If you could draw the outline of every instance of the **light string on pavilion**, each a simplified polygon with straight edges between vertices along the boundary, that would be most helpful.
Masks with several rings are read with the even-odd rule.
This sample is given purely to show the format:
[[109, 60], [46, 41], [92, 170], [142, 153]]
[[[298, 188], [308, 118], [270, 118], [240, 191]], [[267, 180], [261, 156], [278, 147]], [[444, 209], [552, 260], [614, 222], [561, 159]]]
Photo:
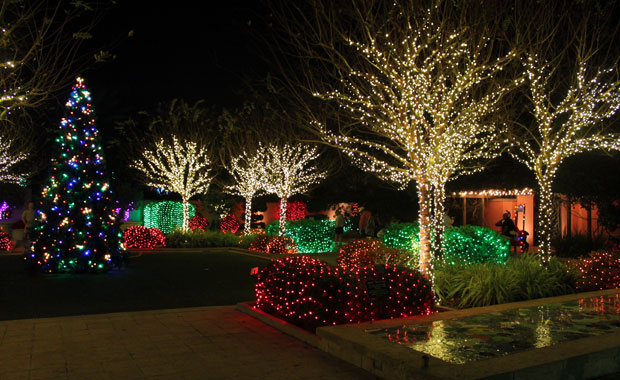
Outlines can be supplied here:
[[509, 190], [503, 189], [484, 189], [486, 190], [452, 192], [451, 195], [461, 197], [474, 197], [478, 196], [487, 197], [503, 197], [526, 196], [531, 196], [535, 193], [533, 189], [527, 188], [521, 189], [513, 189]]
[[440, 251], [444, 227], [443, 220], [446, 182], [459, 176], [482, 170], [484, 165], [470, 165], [479, 160], [490, 160], [498, 155], [502, 147], [498, 126], [488, 121], [488, 116], [497, 110], [501, 97], [519, 82], [510, 80], [504, 85], [497, 84], [494, 77], [517, 55], [513, 52], [489, 62], [481, 62], [487, 48], [486, 42], [469, 45], [464, 31], [456, 31], [448, 35], [441, 25], [434, 24], [430, 19], [440, 9], [436, 6], [427, 11], [425, 21], [418, 27], [407, 23], [404, 40], [391, 41], [392, 33], [370, 37], [368, 42], [348, 41], [366, 63], [373, 68], [374, 72], [351, 69], [340, 81], [342, 90], [313, 94], [317, 97], [337, 102], [341, 108], [347, 111], [370, 133], [382, 137], [376, 141], [344, 133], [334, 134], [318, 121], [314, 123], [326, 142], [342, 150], [357, 166], [403, 188], [414, 180], [417, 186], [419, 201], [420, 249], [420, 269], [432, 275], [432, 255]]
[[182, 228], [184, 232], [189, 230], [188, 222], [189, 218], [188, 200], [195, 195], [206, 193], [212, 179], [210, 175], [211, 168], [211, 161], [208, 150], [194, 142], [185, 140], [181, 141], [177, 136], [173, 135], [167, 140], [163, 138], [156, 144], [154, 150], [145, 150], [140, 160], [135, 160], [132, 167], [137, 169], [146, 177], [148, 186], [152, 186], [179, 194], [182, 198], [183, 210], [183, 221]]
[[537, 56], [530, 54], [524, 62], [535, 120], [534, 138], [528, 140], [512, 139], [513, 148], [510, 152], [514, 158], [526, 165], [534, 173], [538, 183], [540, 199], [538, 213], [542, 263], [546, 265], [550, 260], [553, 198], [552, 185], [559, 167], [565, 159], [578, 153], [597, 149], [606, 150], [620, 150], [620, 136], [616, 134], [601, 134], [600, 129], [593, 127], [614, 115], [620, 107], [620, 81], [606, 82], [603, 78], [613, 73], [613, 69], [599, 70], [595, 73], [589, 72], [586, 61], [580, 60], [576, 63], [577, 70], [563, 98], [556, 100], [556, 95], [550, 82], [553, 71], [548, 64], [541, 61]]

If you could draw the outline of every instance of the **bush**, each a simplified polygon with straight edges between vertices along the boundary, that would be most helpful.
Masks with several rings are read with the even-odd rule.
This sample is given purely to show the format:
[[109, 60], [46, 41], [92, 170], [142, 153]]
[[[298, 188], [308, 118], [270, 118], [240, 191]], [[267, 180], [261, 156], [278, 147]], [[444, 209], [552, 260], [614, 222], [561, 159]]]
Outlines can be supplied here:
[[[173, 231], [182, 227], [183, 223], [183, 206], [182, 202], [168, 201], [167, 201], [149, 203], [144, 206], [144, 226], [150, 228], [156, 228], [160, 230], [164, 233], [168, 233]], [[188, 218], [195, 216], [195, 209], [191, 202], [188, 206]]]
[[380, 264], [387, 264], [401, 266], [410, 266], [415, 267], [417, 261], [411, 253], [401, 249], [386, 247], [380, 240], [372, 239], [361, 239], [352, 241], [341, 247], [338, 253], [338, 266], [348, 270], [355, 270]]
[[184, 232], [180, 230], [177, 230], [167, 235], [168, 246], [174, 248], [199, 248], [222, 247], [243, 247], [249, 245], [248, 240], [254, 239], [254, 236], [250, 235], [250, 237], [240, 237], [234, 234], [228, 233], [224, 233], [217, 231], [203, 231], [197, 230], [193, 232]]
[[[484, 227], [474, 226], [452, 227], [445, 232], [443, 244], [443, 259], [453, 264], [466, 264], [491, 261], [491, 262], [504, 263], [509, 256], [510, 248], [508, 240], [495, 231]], [[398, 248], [410, 251], [415, 256], [419, 256], [419, 228], [417, 223], [399, 223], [390, 225], [384, 229], [382, 239], [387, 248]], [[419, 257], [411, 257], [411, 263], [419, 261]]]
[[605, 241], [602, 235], [595, 236], [590, 242], [584, 234], [573, 234], [570, 238], [566, 237], [557, 237], [553, 239], [552, 244], [555, 250], [555, 255], [560, 257], [575, 258], [583, 256], [586, 256], [591, 252], [604, 249]]
[[153, 248], [156, 246], [165, 246], [165, 238], [161, 230], [154, 228], [150, 228], [142, 226], [130, 226], [123, 233], [123, 241], [126, 248]]
[[578, 271], [579, 277], [576, 282], [577, 289], [585, 291], [590, 291], [604, 289], [620, 288], [620, 253], [612, 253], [605, 251], [596, 251], [590, 253], [588, 257], [582, 257], [577, 260], [569, 262], [569, 266]]
[[9, 251], [13, 249], [15, 244], [12, 240], [11, 236], [8, 232], [0, 231], [0, 251]]
[[541, 266], [539, 259], [533, 255], [524, 255], [508, 260], [505, 265], [493, 262], [455, 265], [444, 263], [437, 263], [435, 271], [435, 290], [442, 303], [461, 308], [483, 306], [566, 294], [574, 292], [576, 276], [575, 272], [569, 270], [556, 259], [551, 260], [547, 269]]
[[499, 263], [505, 263], [508, 258], [510, 251], [510, 244], [508, 240], [496, 231], [483, 227], [466, 225], [468, 226], [456, 227], [447, 230], [444, 236], [443, 247], [443, 260], [452, 264], [466, 264], [492, 262]]
[[189, 219], [188, 224], [191, 231], [199, 230], [204, 231], [207, 229], [209, 223], [208, 223], [207, 219], [202, 216], [198, 214], [195, 215]]
[[221, 221], [220, 224], [220, 228], [222, 232], [235, 234], [239, 229], [241, 227], [240, 223], [236, 220], [235, 216], [231, 214], [227, 214]]
[[291, 254], [298, 253], [295, 243], [293, 240], [287, 237], [273, 236], [257, 236], [249, 245], [248, 249], [252, 251], [261, 252], [272, 254]]
[[[333, 251], [334, 245], [334, 227], [335, 221], [331, 220], [317, 220], [303, 219], [305, 220], [289, 221], [286, 222], [286, 229], [285, 236], [291, 238], [297, 245], [297, 250], [301, 253], [312, 253], [329, 252]], [[272, 235], [277, 235], [279, 231], [279, 221], [272, 221], [267, 227], [267, 234]], [[349, 232], [352, 228], [352, 220], [345, 220], [344, 232]]]
[[[367, 268], [357, 272], [347, 271], [340, 268], [332, 268], [322, 261], [304, 256], [298, 256], [278, 260], [258, 272], [256, 288], [256, 307], [294, 324], [312, 331], [319, 326], [358, 322], [382, 318], [390, 318], [433, 313], [433, 296], [429, 282], [419, 273], [388, 266], [382, 267], [378, 270], [374, 268]], [[380, 300], [371, 299], [367, 288], [368, 281], [385, 282], [388, 294]]]

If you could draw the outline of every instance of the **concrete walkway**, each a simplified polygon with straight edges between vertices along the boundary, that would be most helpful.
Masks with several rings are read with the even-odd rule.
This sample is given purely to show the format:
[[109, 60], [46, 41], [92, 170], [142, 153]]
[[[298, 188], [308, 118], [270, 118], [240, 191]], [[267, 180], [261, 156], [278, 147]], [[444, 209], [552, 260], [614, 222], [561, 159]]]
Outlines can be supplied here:
[[375, 379], [372, 375], [280, 332], [236, 310], [234, 306], [204, 307], [49, 318], [0, 321], [0, 379], [139, 379], [146, 378], [163, 379]]

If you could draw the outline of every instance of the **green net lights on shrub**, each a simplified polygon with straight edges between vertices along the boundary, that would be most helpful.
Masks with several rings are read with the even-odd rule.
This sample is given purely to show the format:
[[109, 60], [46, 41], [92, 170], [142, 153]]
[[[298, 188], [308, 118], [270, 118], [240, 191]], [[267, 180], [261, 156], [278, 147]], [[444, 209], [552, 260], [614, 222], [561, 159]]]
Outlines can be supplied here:
[[466, 264], [492, 262], [504, 264], [507, 261], [510, 250], [509, 241], [499, 233], [488, 228], [477, 226], [463, 226], [448, 229], [444, 235], [443, 250], [443, 260], [449, 264]]
[[[161, 202], [156, 202], [147, 204], [144, 209], [144, 226], [150, 228], [156, 228], [160, 230], [164, 233], [169, 233], [178, 228], [182, 228], [183, 224], [183, 205], [181, 202], [169, 201], [165, 201]], [[195, 209], [192, 204], [188, 204], [188, 218], [192, 218], [195, 214]]]
[[[299, 253], [312, 253], [329, 252], [333, 250], [334, 244], [334, 236], [335, 220], [313, 220], [305, 219], [297, 221], [287, 221], [285, 236], [291, 238], [297, 245], [297, 249]], [[272, 235], [277, 235], [279, 226], [277, 220], [267, 225], [267, 234]], [[345, 220], [344, 232], [352, 231], [353, 225], [351, 220]]]
[[397, 224], [392, 224], [386, 227], [382, 239], [386, 247], [404, 249], [413, 252], [419, 252], [419, 229], [416, 223], [401, 223]]

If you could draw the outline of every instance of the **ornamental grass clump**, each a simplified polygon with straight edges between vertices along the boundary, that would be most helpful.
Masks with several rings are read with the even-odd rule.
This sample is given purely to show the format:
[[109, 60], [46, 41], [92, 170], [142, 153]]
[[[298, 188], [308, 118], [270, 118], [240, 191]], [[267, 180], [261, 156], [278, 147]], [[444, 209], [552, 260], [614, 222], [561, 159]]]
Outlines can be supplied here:
[[416, 266], [418, 261], [416, 257], [406, 250], [395, 248], [388, 248], [380, 240], [374, 239], [360, 239], [351, 241], [339, 249], [338, 256], [338, 266], [348, 270], [355, 270], [379, 264], [386, 264], [398, 266]]
[[442, 304], [462, 308], [484, 306], [566, 294], [574, 292], [575, 288], [576, 275], [574, 271], [569, 270], [557, 260], [551, 260], [546, 269], [540, 264], [540, 259], [533, 255], [523, 255], [508, 260], [505, 265], [492, 262], [455, 265], [443, 262], [436, 265], [435, 276], [435, 291]]

